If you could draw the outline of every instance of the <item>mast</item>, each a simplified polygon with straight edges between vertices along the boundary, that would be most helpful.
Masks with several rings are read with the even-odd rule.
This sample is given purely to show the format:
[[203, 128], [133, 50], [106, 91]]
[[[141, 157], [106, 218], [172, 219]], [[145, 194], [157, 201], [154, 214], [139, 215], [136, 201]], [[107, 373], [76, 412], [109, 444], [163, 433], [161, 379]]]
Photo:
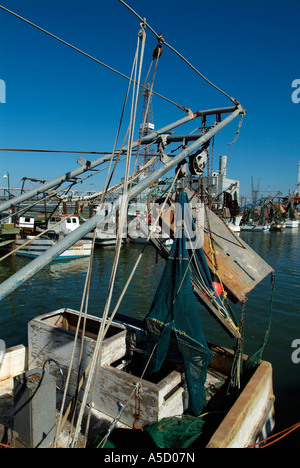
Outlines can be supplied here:
[[[151, 91], [149, 87], [147, 87], [144, 92], [144, 100], [140, 127], [139, 134], [140, 139], [154, 132], [155, 128], [154, 122], [152, 96]], [[154, 155], [155, 151], [154, 145], [150, 145], [143, 148], [139, 156], [138, 165], [139, 169], [147, 164]], [[147, 170], [146, 174], [153, 173], [156, 169], [157, 165], [155, 163]]]
[[[83, 238], [87, 234], [96, 228], [99, 223], [103, 222], [104, 218], [104, 214], [96, 214], [74, 231], [69, 234], [52, 247], [38, 257], [16, 273], [5, 281], [0, 286], [0, 300], [6, 297], [16, 289], [46, 266], [56, 259], [59, 255], [69, 248], [76, 242]], [[224, 120], [216, 123], [210, 130], [173, 158], [169, 158], [169, 160], [149, 176], [134, 186], [130, 192], [129, 200], [133, 199], [161, 177], [177, 166], [187, 157], [210, 140], [215, 135], [240, 115], [246, 111], [239, 104], [233, 112], [228, 115]], [[120, 210], [120, 200], [118, 199], [112, 204], [112, 210]], [[167, 131], [177, 125], [173, 124], [165, 127]], [[192, 115], [190, 119], [187, 117], [181, 120], [192, 120]], [[152, 141], [154, 136], [157, 138], [157, 133], [152, 134]], [[193, 119], [202, 115], [197, 115], [193, 114]]]
[[296, 194], [295, 194], [298, 198], [300, 195], [300, 163], [298, 163], [298, 176], [297, 185]]

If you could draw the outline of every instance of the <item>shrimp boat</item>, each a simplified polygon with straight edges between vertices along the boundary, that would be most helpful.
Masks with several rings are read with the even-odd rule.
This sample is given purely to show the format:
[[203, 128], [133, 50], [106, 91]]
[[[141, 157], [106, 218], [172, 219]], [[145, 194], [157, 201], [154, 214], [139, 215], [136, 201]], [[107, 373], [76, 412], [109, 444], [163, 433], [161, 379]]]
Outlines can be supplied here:
[[[274, 403], [272, 365], [262, 359], [269, 332], [270, 323], [262, 333], [264, 338], [256, 353], [247, 357], [244, 340], [244, 318], [247, 296], [263, 279], [271, 275], [271, 299], [274, 285], [274, 271], [213, 212], [203, 184], [203, 176], [209, 156], [209, 147], [213, 138], [239, 116], [241, 124], [246, 112], [241, 103], [225, 94], [231, 101], [230, 106], [196, 111], [180, 106], [183, 117], [135, 140], [129, 134], [127, 146], [92, 161], [77, 159], [80, 167], [0, 205], [0, 213], [65, 183], [74, 185], [81, 174], [93, 171], [105, 162], [117, 163], [119, 156], [127, 156], [121, 195], [112, 204], [112, 212], [119, 212], [119, 224], [109, 286], [103, 293], [107, 299], [101, 318], [88, 315], [88, 287], [84, 293], [81, 310], [71, 310], [67, 306], [54, 311], [49, 303], [49, 312], [35, 317], [28, 324], [28, 342], [2, 352], [0, 366], [1, 417], [2, 443], [26, 448], [71, 447], [117, 448], [135, 451], [144, 447], [154, 449], [195, 448], [236, 448], [249, 447], [268, 436], [274, 425]], [[150, 309], [141, 311], [145, 319], [138, 321], [129, 314], [119, 315], [118, 309], [133, 277], [147, 243], [140, 254], [114, 309], [111, 302], [129, 203], [171, 171], [174, 176], [172, 184], [147, 229], [147, 238], [165, 261], [165, 267]], [[100, 209], [89, 219], [60, 239], [0, 285], [0, 301], [5, 298], [95, 229], [106, 217]], [[153, 158], [160, 166], [137, 183], [130, 185], [129, 171], [132, 152], [150, 144], [157, 145], [157, 154]], [[234, 342], [231, 350], [211, 341], [203, 333], [201, 315], [208, 313]], [[188, 165], [199, 177], [200, 193], [190, 193], [183, 185]], [[155, 34], [158, 41], [151, 58], [158, 64], [163, 46], [167, 46], [161, 35]], [[200, 133], [187, 131], [176, 135], [175, 130], [200, 119]], [[147, 22], [139, 16], [140, 23], [138, 47], [141, 41], [145, 46]], [[165, 245], [157, 234], [157, 225], [160, 231], [173, 240], [171, 248]], [[87, 285], [92, 279], [92, 256], [87, 275]], [[241, 305], [239, 317], [235, 316], [231, 305]], [[133, 113], [131, 123], [136, 120], [137, 105]], [[135, 57], [134, 67], [141, 68]]]
[[[16, 254], [24, 257], [35, 258], [45, 252], [52, 247], [62, 238], [79, 227], [79, 220], [78, 216], [55, 215], [50, 218], [47, 225], [47, 233], [40, 235], [34, 235], [35, 226], [34, 225], [34, 218], [26, 217], [21, 217], [18, 226], [22, 232], [26, 233], [15, 241]], [[92, 251], [92, 243], [90, 240], [80, 239], [62, 253], [55, 259], [52, 261], [65, 261], [89, 257]]]
[[[67, 401], [73, 402], [74, 394], [83, 409], [82, 424], [90, 420], [88, 412], [92, 407], [92, 418], [90, 423], [90, 438], [85, 443], [81, 431], [77, 436], [75, 445], [124, 449], [124, 439], [128, 450], [134, 450], [137, 440], [153, 447], [174, 448], [198, 447], [215, 448], [248, 447], [269, 435], [274, 425], [274, 400], [271, 364], [262, 360], [260, 349], [254, 360], [243, 353], [241, 329], [221, 298], [225, 291], [232, 301], [245, 303], [247, 293], [268, 274], [274, 275], [272, 269], [228, 229], [224, 222], [211, 211], [195, 227], [188, 190], [180, 189], [165, 211], [161, 212], [163, 226], [169, 222], [170, 233], [174, 240], [171, 251], [154, 236], [151, 240], [167, 263], [150, 311], [145, 311], [145, 321], [140, 321], [116, 314], [104, 320], [67, 308], [51, 311], [30, 321], [28, 325], [28, 347], [20, 346], [7, 350], [1, 366], [0, 378], [3, 400], [10, 411], [5, 420], [4, 434], [10, 434], [7, 443], [22, 447], [63, 447], [70, 430], [70, 421], [66, 418], [57, 423], [62, 390]], [[42, 433], [31, 432], [24, 422], [23, 401], [31, 394], [38, 394], [41, 379], [45, 386], [43, 390], [47, 396], [47, 418], [43, 417]], [[232, 350], [207, 342], [203, 334], [196, 299], [202, 308], [210, 312], [238, 345]], [[96, 355], [99, 359], [92, 404], [85, 405], [85, 397], [89, 391], [87, 375]], [[216, 265], [210, 253], [212, 242], [216, 247], [218, 272], [223, 284], [221, 293], [217, 288], [212, 273]], [[145, 371], [145, 363], [152, 354], [154, 369]], [[81, 381], [78, 369], [79, 360], [85, 382], [78, 386]], [[97, 343], [101, 343], [101, 354], [97, 352]], [[198, 238], [201, 234], [205, 237], [200, 245]], [[32, 414], [40, 413], [32, 406]], [[84, 357], [80, 350], [84, 342]], [[177, 435], [172, 435], [175, 424]]]

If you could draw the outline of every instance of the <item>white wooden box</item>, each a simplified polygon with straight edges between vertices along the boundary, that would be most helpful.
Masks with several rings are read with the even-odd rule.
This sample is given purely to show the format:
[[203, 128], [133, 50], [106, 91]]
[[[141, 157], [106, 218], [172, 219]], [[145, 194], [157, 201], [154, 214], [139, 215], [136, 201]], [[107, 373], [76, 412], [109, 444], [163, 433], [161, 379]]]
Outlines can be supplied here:
[[[62, 369], [66, 378], [72, 354], [76, 328], [79, 316], [79, 312], [71, 309], [63, 308], [47, 314], [39, 316], [30, 321], [28, 325], [28, 369], [42, 368], [47, 359], [52, 359], [56, 361]], [[103, 342], [101, 360], [101, 365], [108, 365], [126, 355], [126, 328], [119, 324], [114, 323], [110, 327]], [[93, 316], [88, 315], [87, 317], [82, 359], [81, 372], [85, 370], [92, 356], [95, 346], [95, 342], [101, 323], [101, 319]], [[79, 333], [76, 346], [75, 351], [70, 380], [70, 391], [73, 392], [77, 382], [79, 361], [82, 337], [82, 333]], [[82, 317], [80, 327], [82, 328], [83, 319]]]
[[94, 397], [94, 408], [115, 419], [118, 412], [118, 403], [119, 401], [126, 405], [125, 409], [119, 421], [132, 428], [135, 420], [134, 415], [138, 406], [135, 389], [137, 383], [140, 383], [141, 392], [140, 397], [140, 418], [136, 425], [143, 426], [160, 420], [163, 418], [182, 414], [185, 408], [184, 399], [184, 391], [182, 377], [180, 373], [174, 370], [162, 376], [161, 380], [156, 383], [140, 378], [126, 371], [110, 365], [106, 364], [99, 369], [97, 377], [97, 384]]

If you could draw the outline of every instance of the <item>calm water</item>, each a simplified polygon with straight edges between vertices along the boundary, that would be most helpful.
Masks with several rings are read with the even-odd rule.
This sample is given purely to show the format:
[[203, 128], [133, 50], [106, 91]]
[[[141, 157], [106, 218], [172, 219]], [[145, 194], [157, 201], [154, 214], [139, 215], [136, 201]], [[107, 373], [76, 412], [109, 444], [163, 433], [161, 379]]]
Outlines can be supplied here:
[[[281, 233], [260, 233], [242, 232], [241, 237], [274, 268], [276, 275], [276, 286], [273, 307], [271, 334], [263, 357], [272, 363], [274, 371], [274, 389], [276, 397], [276, 415], [277, 423], [276, 432], [300, 421], [300, 364], [292, 363], [292, 342], [296, 339], [300, 339], [300, 307], [299, 303], [300, 265], [300, 230], [289, 229]], [[88, 260], [80, 260], [66, 263], [51, 264], [8, 297], [1, 303], [0, 326], [0, 339], [5, 340], [7, 348], [20, 343], [27, 344], [27, 322], [34, 317], [66, 306], [78, 310], [80, 306]], [[165, 263], [157, 257], [154, 250], [150, 245], [146, 250], [140, 266], [122, 303], [118, 312], [141, 318], [148, 312]], [[271, 292], [269, 276], [249, 295], [246, 305], [245, 353], [250, 354], [257, 349], [261, 342], [268, 324]], [[114, 247], [96, 248], [94, 262], [89, 307], [89, 314], [101, 316], [107, 295], [107, 290], [114, 253]], [[130, 244], [122, 247], [119, 269], [113, 299], [114, 306], [142, 247]], [[234, 343], [207, 312], [199, 309], [207, 340], [213, 342], [233, 347]], [[0, 262], [0, 283], [27, 263], [27, 259], [16, 257]], [[280, 446], [285, 447], [296, 446], [299, 433], [284, 440]], [[235, 313], [240, 314], [240, 307], [235, 305]]]

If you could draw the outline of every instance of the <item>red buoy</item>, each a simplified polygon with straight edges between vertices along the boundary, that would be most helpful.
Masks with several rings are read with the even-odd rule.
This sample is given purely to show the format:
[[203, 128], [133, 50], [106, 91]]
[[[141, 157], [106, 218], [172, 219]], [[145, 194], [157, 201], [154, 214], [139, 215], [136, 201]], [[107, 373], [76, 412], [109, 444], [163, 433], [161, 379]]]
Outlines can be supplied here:
[[213, 284], [215, 291], [217, 296], [219, 297], [221, 296], [223, 291], [222, 286], [219, 282], [214, 281], [212, 284]]

